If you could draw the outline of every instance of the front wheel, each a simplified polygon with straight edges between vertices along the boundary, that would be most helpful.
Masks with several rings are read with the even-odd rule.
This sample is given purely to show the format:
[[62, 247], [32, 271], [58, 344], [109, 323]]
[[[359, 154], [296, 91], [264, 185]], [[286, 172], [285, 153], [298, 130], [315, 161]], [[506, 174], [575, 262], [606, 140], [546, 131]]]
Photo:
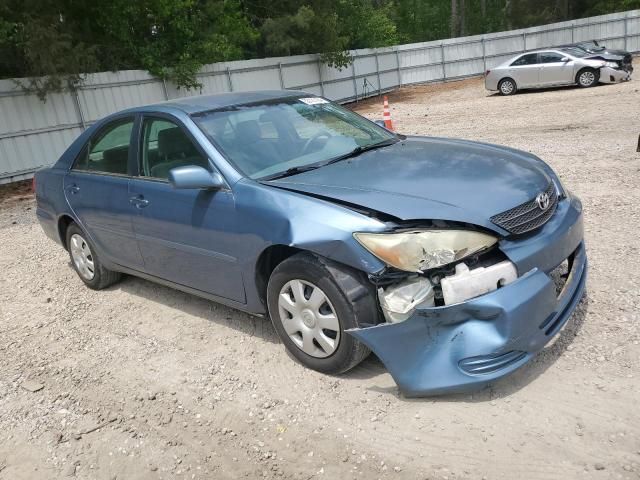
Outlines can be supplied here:
[[346, 329], [355, 328], [365, 323], [376, 323], [377, 315], [375, 291], [364, 275], [352, 269], [306, 253], [299, 253], [285, 260], [276, 267], [269, 280], [267, 291], [267, 301], [270, 315], [275, 329], [288, 351], [302, 364], [317, 371], [334, 374], [345, 372], [360, 363], [370, 352], [366, 346], [344, 332]]
[[579, 71], [576, 77], [576, 83], [582, 88], [588, 88], [594, 86], [599, 80], [599, 71], [590, 68], [586, 68]]

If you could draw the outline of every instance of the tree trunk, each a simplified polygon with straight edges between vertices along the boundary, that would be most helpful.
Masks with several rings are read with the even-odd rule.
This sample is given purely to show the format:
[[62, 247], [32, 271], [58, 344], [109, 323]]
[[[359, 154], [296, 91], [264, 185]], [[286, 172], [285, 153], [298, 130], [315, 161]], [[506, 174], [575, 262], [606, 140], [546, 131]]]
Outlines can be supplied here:
[[511, 30], [513, 29], [512, 25], [512, 5], [511, 0], [505, 0], [504, 13], [503, 17], [506, 30]]
[[458, 17], [458, 0], [451, 0], [451, 25], [450, 23], [451, 31], [451, 37], [457, 37], [458, 35], [459, 22]]
[[481, 14], [483, 20], [486, 19], [486, 12], [487, 14], [486, 5], [486, 0], [480, 0]]
[[465, 7], [465, 0], [459, 0], [460, 4], [459, 5], [460, 14], [459, 12], [459, 32], [460, 36], [465, 36], [466, 32]]
[[556, 0], [556, 10], [559, 17], [558, 20], [565, 20], [569, 18], [569, 1], [567, 0]]

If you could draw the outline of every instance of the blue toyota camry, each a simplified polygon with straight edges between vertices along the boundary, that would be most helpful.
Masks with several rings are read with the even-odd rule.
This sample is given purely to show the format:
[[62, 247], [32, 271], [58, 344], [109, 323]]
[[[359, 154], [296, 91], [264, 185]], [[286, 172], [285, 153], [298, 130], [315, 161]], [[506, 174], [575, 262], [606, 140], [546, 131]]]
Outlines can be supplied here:
[[587, 267], [580, 200], [568, 192], [548, 165], [532, 154], [504, 147], [461, 140], [398, 135], [323, 98], [296, 91], [265, 91], [193, 97], [123, 111], [101, 120], [85, 131], [52, 167], [36, 172], [37, 216], [46, 234], [66, 248], [79, 278], [90, 288], [102, 289], [118, 281], [123, 273], [142, 277], [258, 315], [269, 315], [285, 347], [304, 365], [325, 373], [346, 372], [374, 351], [407, 396], [474, 390], [523, 366], [563, 327], [584, 293]]

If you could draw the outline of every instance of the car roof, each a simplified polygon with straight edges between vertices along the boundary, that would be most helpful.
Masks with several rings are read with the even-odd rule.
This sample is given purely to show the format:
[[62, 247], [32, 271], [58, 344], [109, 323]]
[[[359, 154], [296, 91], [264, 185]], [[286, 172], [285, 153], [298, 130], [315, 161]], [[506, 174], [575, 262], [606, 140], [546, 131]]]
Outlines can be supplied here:
[[536, 54], [546, 52], [554, 52], [559, 53], [560, 49], [551, 47], [550, 48], [546, 48], [528, 51], [522, 52], [509, 58], [499, 65], [499, 67], [503, 67], [509, 65], [514, 61], [526, 55], [532, 54]]
[[561, 51], [564, 47], [551, 47], [547, 48], [543, 48], [534, 50], [527, 51], [517, 55], [513, 58], [529, 54], [533, 54], [549, 52], [557, 52]]
[[294, 90], [265, 90], [262, 91], [232, 92], [208, 95], [200, 95], [178, 98], [158, 103], [133, 108], [128, 110], [130, 112], [134, 111], [146, 112], [170, 109], [178, 109], [190, 115], [192, 114], [234, 106], [294, 97], [307, 96], [316, 96], [306, 92]]

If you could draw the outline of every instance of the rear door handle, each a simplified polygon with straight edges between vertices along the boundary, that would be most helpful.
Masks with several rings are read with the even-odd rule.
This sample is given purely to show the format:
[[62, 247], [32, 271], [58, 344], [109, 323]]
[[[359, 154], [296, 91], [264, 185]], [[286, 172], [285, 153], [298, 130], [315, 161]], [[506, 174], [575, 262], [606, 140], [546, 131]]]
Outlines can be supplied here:
[[142, 195], [140, 195], [136, 196], [130, 197], [130, 203], [136, 207], [137, 208], [143, 208], [149, 205], [150, 202], [143, 197]]
[[77, 185], [74, 185], [67, 187], [67, 191], [72, 194], [76, 194], [79, 193], [80, 189]]

